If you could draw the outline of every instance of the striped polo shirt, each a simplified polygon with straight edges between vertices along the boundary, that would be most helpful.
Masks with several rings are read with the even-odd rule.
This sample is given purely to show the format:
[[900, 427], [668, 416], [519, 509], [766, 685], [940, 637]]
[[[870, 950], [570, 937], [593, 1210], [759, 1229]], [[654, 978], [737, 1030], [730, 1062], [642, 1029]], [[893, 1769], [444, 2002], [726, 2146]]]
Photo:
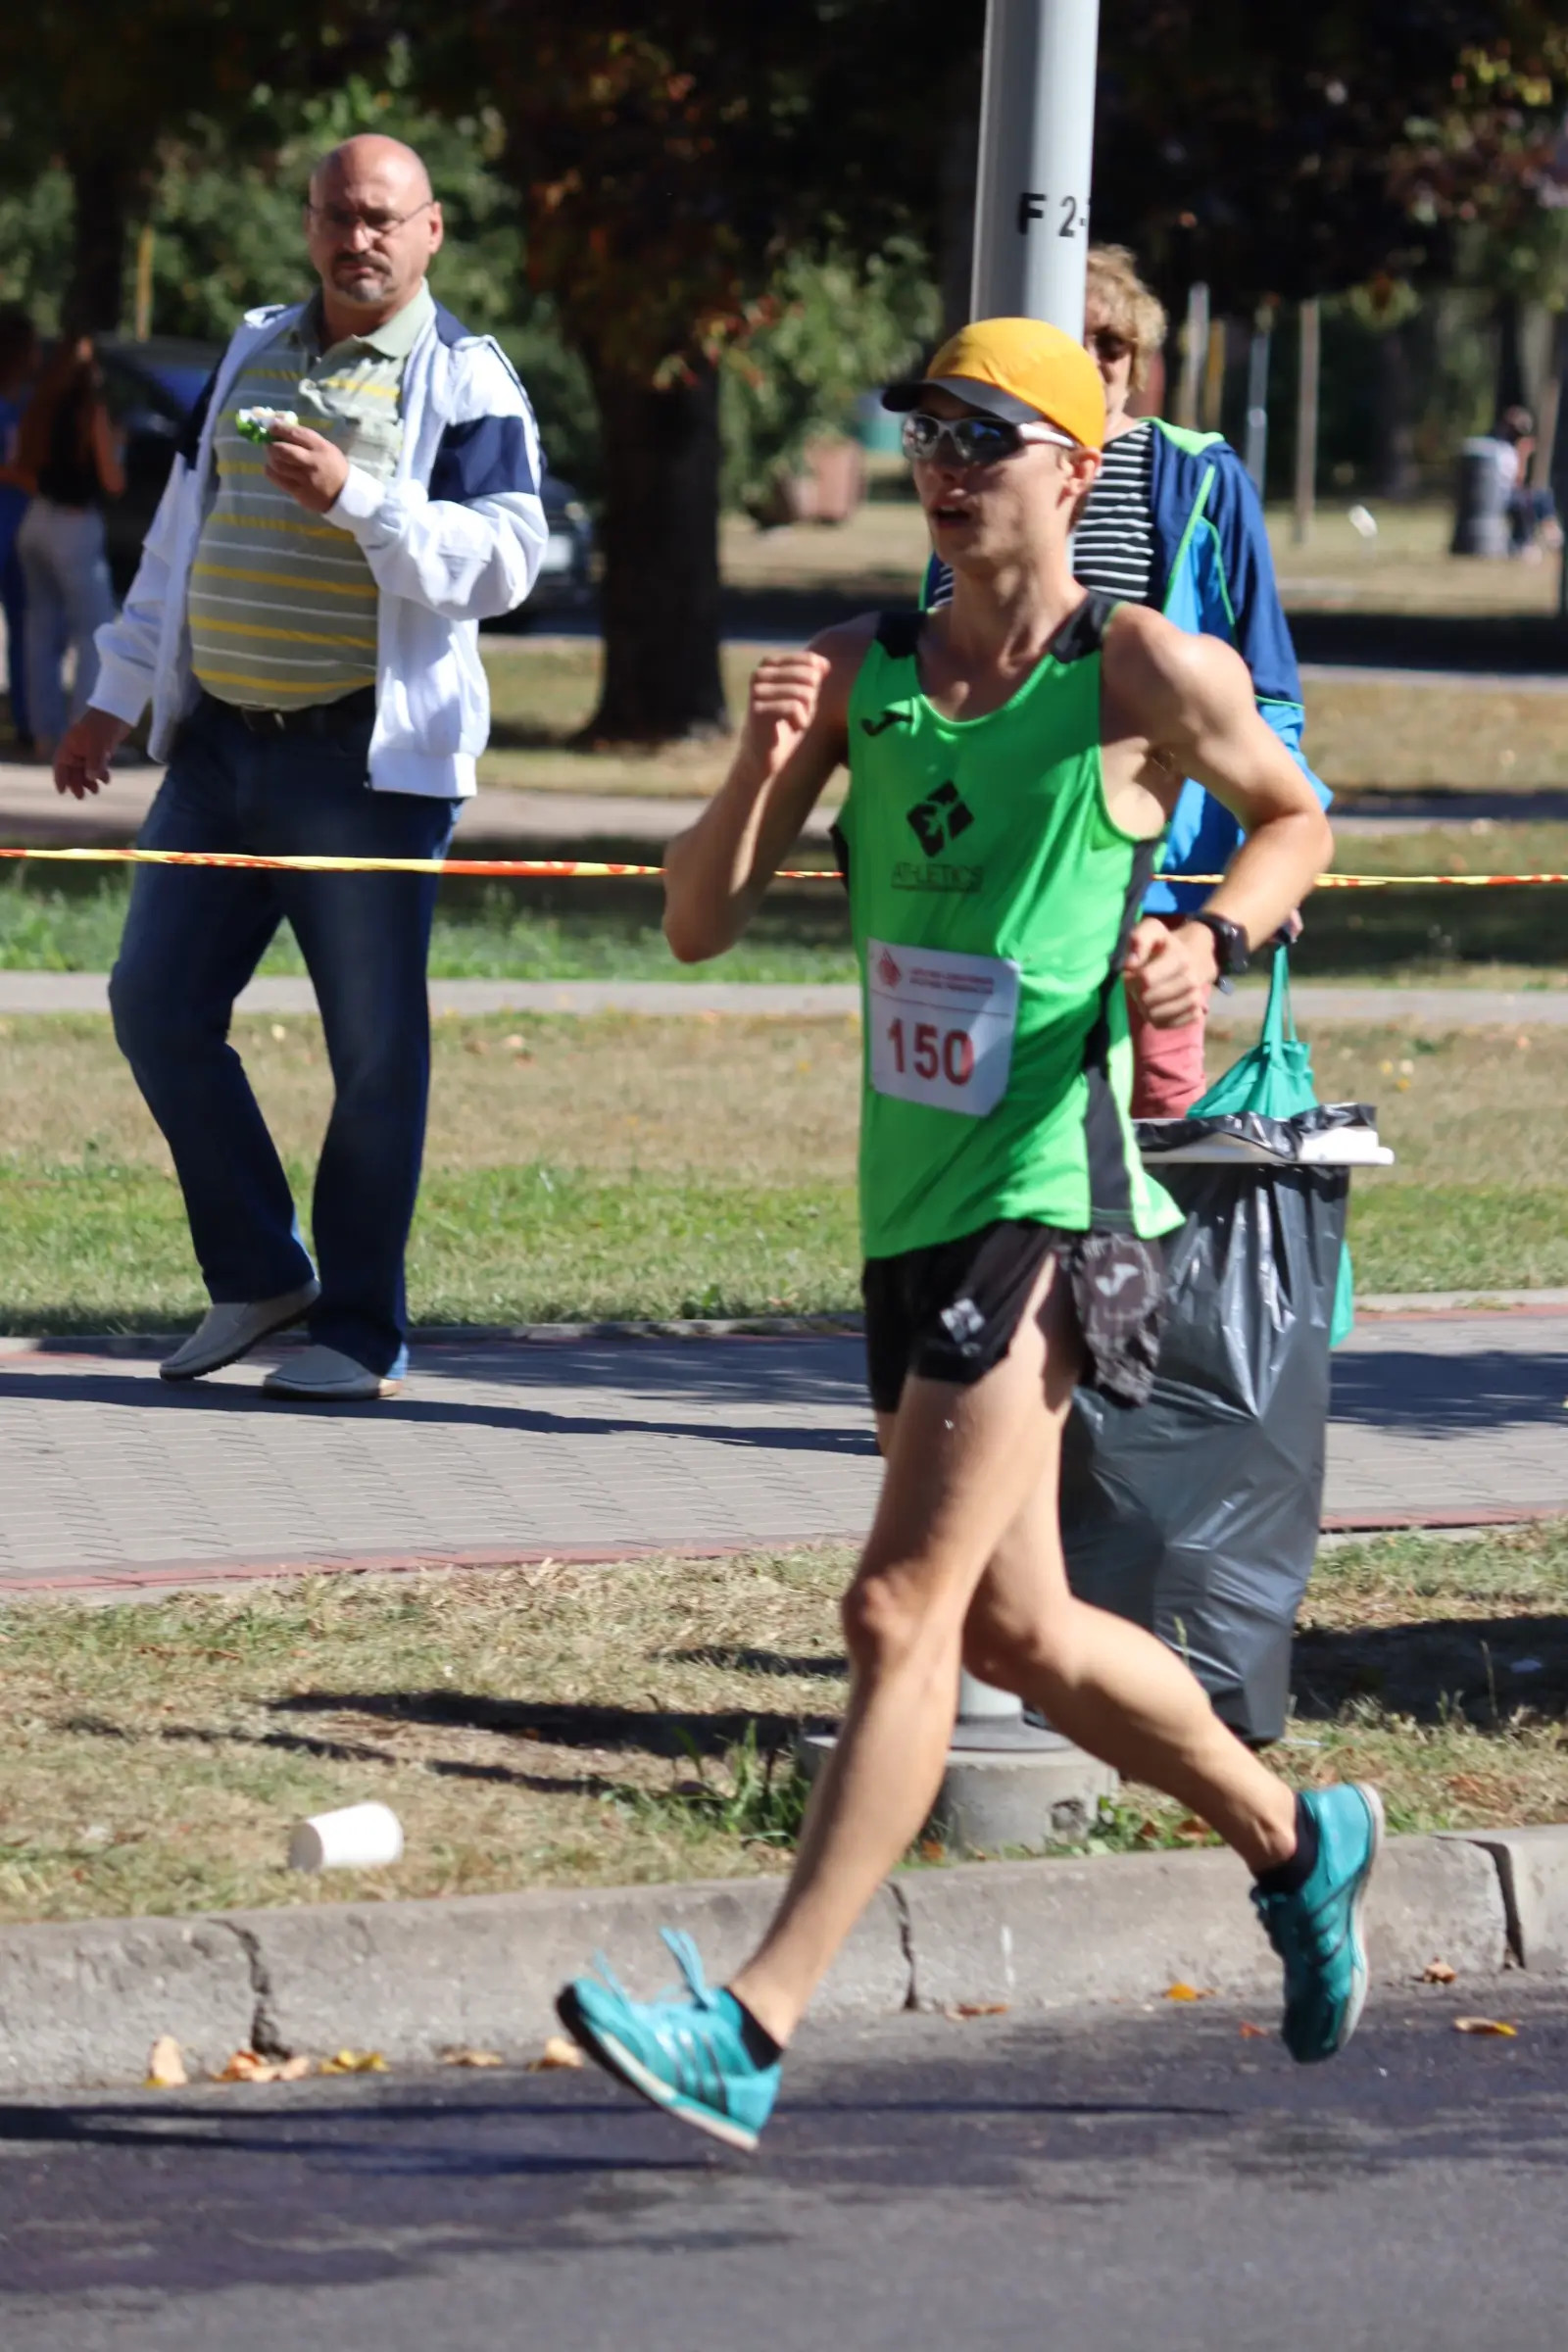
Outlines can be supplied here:
[[366, 559], [351, 532], [307, 510], [266, 478], [266, 450], [240, 436], [234, 419], [241, 409], [261, 406], [296, 412], [300, 421], [333, 441], [362, 470], [384, 482], [395, 470], [402, 442], [401, 391], [408, 356], [434, 313], [433, 299], [423, 284], [410, 303], [381, 326], [325, 348], [318, 295], [291, 328], [261, 348], [230, 389], [214, 434], [218, 494], [201, 535], [191, 575], [187, 607], [194, 674], [209, 694], [229, 704], [281, 710], [332, 702], [375, 682], [378, 592]]
[[1152, 602], [1154, 559], [1154, 541], [1152, 503], [1152, 420], [1145, 419], [1105, 443], [1101, 469], [1073, 532], [1071, 556], [1073, 574], [1081, 586], [1145, 606]]

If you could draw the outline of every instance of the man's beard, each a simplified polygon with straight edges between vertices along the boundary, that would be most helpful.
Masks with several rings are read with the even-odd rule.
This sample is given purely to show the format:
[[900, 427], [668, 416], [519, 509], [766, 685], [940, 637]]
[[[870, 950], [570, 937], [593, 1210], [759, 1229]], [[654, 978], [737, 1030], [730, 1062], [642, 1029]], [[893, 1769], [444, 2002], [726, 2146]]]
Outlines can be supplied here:
[[363, 266], [357, 267], [351, 280], [344, 265], [340, 264], [333, 271], [333, 285], [347, 300], [371, 304], [381, 300], [390, 281], [386, 271]]

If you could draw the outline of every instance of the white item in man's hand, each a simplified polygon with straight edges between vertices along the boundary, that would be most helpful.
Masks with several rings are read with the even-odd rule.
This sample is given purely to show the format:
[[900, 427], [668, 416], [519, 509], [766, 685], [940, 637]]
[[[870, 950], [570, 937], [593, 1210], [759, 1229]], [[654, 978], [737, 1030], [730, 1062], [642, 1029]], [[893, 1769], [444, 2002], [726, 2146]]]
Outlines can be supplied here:
[[266, 444], [275, 430], [298, 425], [300, 420], [296, 412], [263, 406], [240, 408], [235, 415], [235, 426], [242, 437], [259, 444]]

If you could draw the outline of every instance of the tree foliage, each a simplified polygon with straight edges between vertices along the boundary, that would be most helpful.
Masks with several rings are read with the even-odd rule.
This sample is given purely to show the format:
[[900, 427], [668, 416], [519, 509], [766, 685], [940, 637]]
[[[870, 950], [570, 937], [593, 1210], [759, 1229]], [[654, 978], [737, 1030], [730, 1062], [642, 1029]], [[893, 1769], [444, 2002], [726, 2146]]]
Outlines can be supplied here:
[[1432, 275], [1451, 268], [1455, 227], [1523, 191], [1541, 163], [1536, 130], [1563, 101], [1560, 12], [1549, 0], [1323, 0], [1311, 9], [1259, 11], [1251, 0], [1104, 0], [1096, 173], [1097, 229], [1135, 241], [1168, 285], [1205, 277], [1225, 307], [1238, 311], [1264, 297], [1332, 292], [1375, 278]]

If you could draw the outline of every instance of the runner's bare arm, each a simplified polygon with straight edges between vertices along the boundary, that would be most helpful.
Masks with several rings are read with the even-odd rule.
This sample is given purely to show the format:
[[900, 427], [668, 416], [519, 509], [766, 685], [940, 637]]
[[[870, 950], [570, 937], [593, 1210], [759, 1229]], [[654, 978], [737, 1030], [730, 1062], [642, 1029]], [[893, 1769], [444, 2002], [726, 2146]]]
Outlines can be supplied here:
[[828, 780], [847, 756], [848, 706], [854, 680], [875, 625], [874, 616], [822, 632], [804, 652], [763, 656], [753, 677], [745, 719], [727, 778], [695, 824], [670, 844], [666, 854], [664, 933], [678, 960], [700, 962], [723, 953], [739, 938]]
[[[1168, 815], [1187, 776], [1201, 783], [1235, 814], [1248, 835], [1204, 907], [1238, 925], [1254, 948], [1290, 918], [1333, 858], [1333, 834], [1310, 784], [1257, 710], [1250, 675], [1235, 651], [1214, 639], [1184, 634], [1155, 614], [1133, 610], [1107, 635], [1104, 663], [1107, 791], [1118, 764], [1128, 779], [1123, 796], [1155, 804]], [[1217, 975], [1217, 949], [1211, 933], [1199, 924], [1172, 931], [1148, 921], [1135, 930], [1124, 969], [1157, 1026], [1181, 1026], [1201, 1010], [1203, 991]], [[1135, 781], [1127, 772], [1141, 740], [1144, 754]]]

